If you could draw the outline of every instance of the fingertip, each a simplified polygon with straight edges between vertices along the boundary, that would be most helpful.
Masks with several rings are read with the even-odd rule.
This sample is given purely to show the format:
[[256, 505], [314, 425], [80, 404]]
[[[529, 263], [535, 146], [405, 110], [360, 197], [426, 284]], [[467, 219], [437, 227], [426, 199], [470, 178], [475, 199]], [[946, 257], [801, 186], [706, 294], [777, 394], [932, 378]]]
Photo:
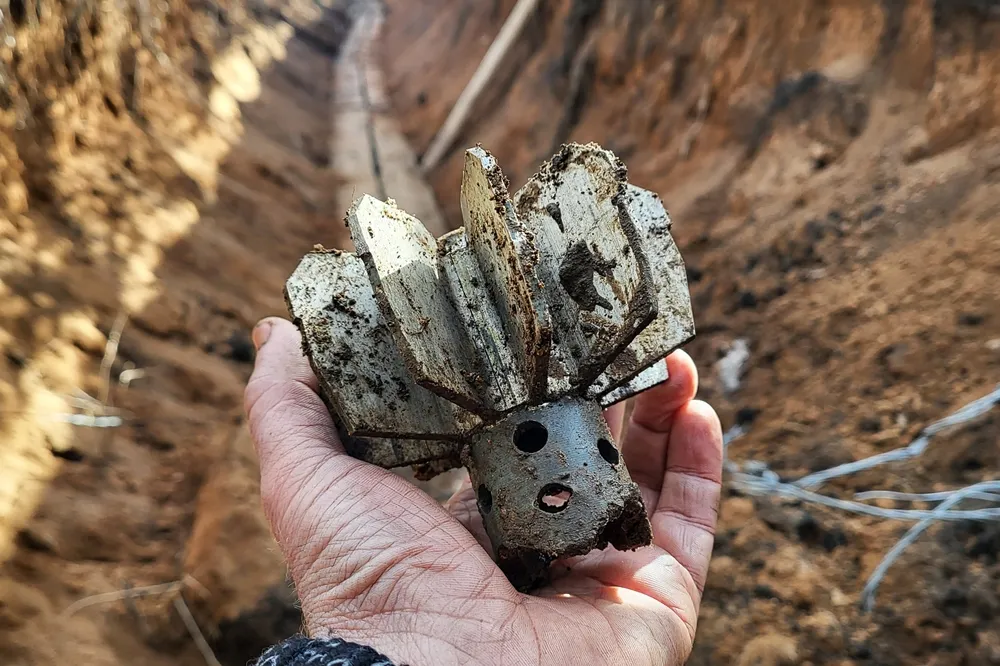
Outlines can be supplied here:
[[626, 402], [623, 401], [615, 404], [604, 410], [604, 417], [607, 423], [614, 442], [621, 444], [621, 435], [623, 428], [626, 409]]
[[720, 439], [721, 437], [721, 422], [715, 410], [710, 404], [703, 400], [699, 399], [692, 399], [687, 406], [687, 410], [691, 415], [696, 416], [720, 431]]
[[632, 416], [632, 420], [653, 431], [664, 432], [669, 429], [672, 416], [678, 408], [692, 400], [697, 393], [698, 383], [698, 374], [693, 359], [684, 350], [677, 350], [666, 358], [669, 380], [637, 396], [635, 409]]
[[299, 330], [290, 322], [276, 316], [264, 320], [255, 327], [255, 333], [267, 328], [260, 336], [265, 337], [259, 349], [252, 374], [244, 393], [244, 406], [252, 436], [264, 471], [273, 463], [286, 459], [293, 459], [299, 454], [308, 455], [340, 445], [332, 418], [318, 393], [318, 382], [302, 351]]
[[693, 474], [702, 478], [721, 482], [723, 454], [723, 439], [720, 419], [713, 408], [706, 402], [699, 400], [692, 400], [677, 410], [674, 416], [667, 459], [667, 472], [679, 472]]
[[668, 368], [668, 372], [671, 377], [679, 377], [676, 381], [679, 388], [683, 388], [684, 392], [688, 393], [693, 397], [697, 392], [699, 380], [696, 364], [690, 355], [685, 350], [679, 349], [667, 356], [666, 361]]
[[301, 382], [315, 391], [318, 390], [318, 382], [303, 352], [301, 335], [297, 327], [287, 320], [277, 317], [269, 317], [258, 322], [253, 331], [253, 338], [258, 350], [253, 373], [250, 382], [264, 378], [280, 381], [288, 380]]
[[713, 407], [705, 401], [698, 399], [693, 399], [684, 406], [685, 418], [700, 423], [703, 428], [712, 435], [712, 440], [717, 440], [721, 449], [722, 435], [721, 420]]
[[267, 341], [270, 335], [271, 330], [273, 326], [273, 322], [270, 318], [266, 318], [259, 321], [254, 327], [251, 333], [251, 337], [255, 350], [259, 352], [261, 348]]

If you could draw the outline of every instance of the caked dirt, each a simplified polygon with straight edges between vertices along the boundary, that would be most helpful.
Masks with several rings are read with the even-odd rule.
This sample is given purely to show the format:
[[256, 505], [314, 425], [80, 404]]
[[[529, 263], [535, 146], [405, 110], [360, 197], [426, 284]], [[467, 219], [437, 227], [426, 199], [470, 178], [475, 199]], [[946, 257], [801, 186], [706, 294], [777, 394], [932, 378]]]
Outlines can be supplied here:
[[[224, 664], [240, 664], [299, 625], [289, 589], [258, 507], [254, 454], [241, 424], [241, 393], [254, 356], [246, 331], [261, 316], [285, 313], [280, 285], [312, 245], [343, 246], [347, 239], [333, 195], [343, 183], [331, 166], [333, 61], [348, 26], [344, 3], [260, 2], [251, 14], [240, 1], [141, 3], [124, 15], [118, 2], [11, 2], [10, 32], [0, 44], [0, 126], [0, 664], [204, 664], [173, 605], [181, 597]], [[601, 142], [627, 162], [632, 183], [659, 191], [675, 219], [674, 233], [688, 266], [699, 336], [688, 348], [702, 370], [701, 396], [717, 407], [727, 427], [740, 422], [749, 432], [730, 449], [734, 460], [764, 460], [786, 479], [903, 445], [930, 422], [994, 388], [1000, 371], [1000, 137], [997, 130], [1000, 19], [990, 0], [834, 0], [781, 3], [760, 0], [560, 0], [542, 5], [445, 161], [431, 176], [442, 209], [458, 225], [460, 148], [480, 142], [495, 153], [516, 188], [566, 140]], [[1000, 533], [996, 525], [952, 524], [930, 531], [889, 572], [870, 615], [857, 608], [863, 582], [908, 526], [729, 492], [723, 500], [719, 535], [692, 664], [1000, 664]], [[396, 113], [417, 150], [425, 149], [514, 3], [391, 0], [382, 57]], [[998, 475], [999, 412], [937, 439], [925, 457], [838, 481], [826, 490], [844, 498], [860, 490], [938, 491]], [[751, 355], [737, 391], [725, 392], [713, 365], [739, 338], [748, 341]], [[113, 363], [101, 370], [107, 345], [123, 313], [129, 315]], [[144, 597], [128, 591], [177, 581]], [[79, 391], [114, 405], [99, 411]]]
[[[660, 192], [675, 222], [673, 231], [687, 264], [699, 337], [687, 347], [701, 369], [700, 397], [715, 405], [726, 427], [741, 423], [749, 433], [730, 447], [734, 461], [761, 460], [787, 479], [905, 445], [926, 425], [996, 388], [1000, 374], [1000, 145], [997, 80], [1000, 63], [1000, 2], [833, 0], [779, 3], [762, 0], [567, 0], [541, 4], [442, 164], [430, 176], [451, 223], [458, 224], [462, 148], [480, 142], [495, 154], [515, 189], [566, 140], [600, 142], [626, 161], [632, 183]], [[882, 583], [873, 613], [861, 613], [858, 600], [866, 579], [910, 524], [852, 516], [809, 505], [750, 497], [730, 489], [723, 501], [719, 534], [692, 664], [1000, 664], [1000, 545], [997, 524], [952, 524], [933, 530], [904, 554]], [[418, 153], [426, 149], [514, 3], [392, 1], [382, 55], [394, 106]], [[926, 456], [836, 481], [822, 490], [846, 499], [861, 490], [938, 491], [996, 477], [1000, 471], [1000, 413], [935, 440]], [[742, 338], [751, 352], [738, 390], [726, 392], [713, 364]]]

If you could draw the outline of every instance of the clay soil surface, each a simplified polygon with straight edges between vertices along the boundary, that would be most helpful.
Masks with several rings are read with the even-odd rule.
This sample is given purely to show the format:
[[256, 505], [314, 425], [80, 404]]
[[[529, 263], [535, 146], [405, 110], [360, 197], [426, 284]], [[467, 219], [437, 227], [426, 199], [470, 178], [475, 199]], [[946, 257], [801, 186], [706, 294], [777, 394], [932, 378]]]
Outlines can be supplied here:
[[[225, 665], [244, 664], [268, 642], [295, 631], [298, 620], [279, 560], [258, 510], [255, 460], [241, 423], [241, 392], [254, 358], [247, 331], [260, 316], [285, 313], [280, 285], [314, 243], [342, 247], [348, 240], [331, 196], [343, 182], [330, 166], [334, 59], [349, 23], [342, 3], [273, 3], [251, 14], [238, 2], [170, 2], [151, 5], [156, 17], [96, 15], [93, 3], [20, 3], [0, 58], [6, 93], [0, 107], [0, 664], [204, 665], [173, 605], [182, 597]], [[991, 1], [674, 2], [561, 0], [543, 5], [455, 146], [482, 144], [496, 153], [516, 188], [563, 140], [595, 140], [619, 152], [634, 183], [660, 192], [673, 216], [675, 237], [687, 262], [699, 336], [688, 348], [702, 371], [700, 395], [719, 409], [725, 428], [740, 423], [749, 433], [731, 446], [733, 460], [763, 460], [786, 479], [904, 445], [929, 423], [995, 388], [1000, 375], [1000, 136], [996, 134], [1000, 31]], [[889, 571], [872, 614], [858, 608], [863, 583], [909, 524], [852, 516], [804, 504], [749, 496], [728, 489], [692, 664], [851, 664], [969, 666], [1000, 664], [1000, 526], [958, 523], [932, 529]], [[382, 60], [396, 113], [417, 151], [426, 148], [514, 2], [390, 0]], [[837, 481], [823, 490], [846, 499], [862, 489], [933, 492], [999, 476], [1000, 410], [937, 439], [924, 457]], [[451, 225], [458, 222], [459, 149], [430, 178]], [[714, 365], [741, 338], [751, 353], [738, 390], [725, 392]], [[151, 594], [108, 601], [92, 595], [176, 582]], [[102, 367], [108, 344], [128, 314], [113, 362]], [[97, 410], [81, 391], [114, 407]]]
[[[597, 141], [623, 157], [632, 182], [660, 193], [674, 219], [674, 233], [687, 264], [699, 336], [688, 348], [701, 369], [700, 396], [718, 408], [725, 428], [741, 423], [749, 433], [731, 446], [731, 459], [764, 461], [785, 480], [908, 444], [928, 424], [994, 389], [1000, 380], [1000, 141], [997, 131], [995, 72], [1000, 61], [998, 7], [993, 2], [680, 2], [566, 0], [543, 4], [488, 88], [445, 162], [431, 174], [443, 208], [457, 222], [461, 147], [480, 143], [494, 152], [516, 189], [563, 141]], [[931, 530], [889, 570], [871, 614], [859, 610], [864, 581], [910, 524], [849, 515], [811, 505], [745, 495], [728, 488], [692, 664], [1000, 664], [1000, 526], [958, 523]], [[410, 3], [393, 1], [383, 51], [392, 100], [417, 151], [425, 150], [514, 3]], [[924, 457], [839, 480], [820, 490], [844, 499], [873, 488], [921, 493], [1000, 477], [1000, 412], [939, 437]], [[741, 338], [749, 345], [749, 359], [736, 391], [725, 392], [714, 364]], [[910, 503], [881, 502], [888, 509]]]
[[[329, 167], [333, 59], [348, 27], [343, 7], [289, 2], [249, 14], [240, 3], [154, 3], [150, 45], [143, 41], [140, 17], [91, 13], [115, 3], [46, 3], [40, 20], [19, 16], [14, 54], [4, 51], [5, 73], [20, 84], [3, 108], [0, 168], [5, 201], [0, 216], [0, 664], [204, 665], [172, 603], [181, 594], [225, 664], [245, 664], [268, 643], [299, 628], [281, 564], [259, 510], [256, 463], [242, 424], [242, 391], [254, 358], [248, 330], [262, 316], [285, 314], [281, 284], [313, 244], [344, 245], [347, 232], [333, 214], [336, 179]], [[176, 581], [185, 583], [144, 597], [73, 607], [83, 597]], [[59, 421], [67, 413], [120, 415], [121, 427], [81, 427]], [[101, 370], [108, 339], [121, 315], [128, 315], [112, 365]], [[81, 401], [81, 391], [115, 406], [105, 413]]]

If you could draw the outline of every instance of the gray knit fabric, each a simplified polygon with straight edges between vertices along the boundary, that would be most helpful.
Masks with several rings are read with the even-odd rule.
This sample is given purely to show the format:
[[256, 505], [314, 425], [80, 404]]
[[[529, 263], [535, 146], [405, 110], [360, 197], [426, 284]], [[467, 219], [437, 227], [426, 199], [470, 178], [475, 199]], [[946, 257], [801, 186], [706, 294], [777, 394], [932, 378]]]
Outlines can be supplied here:
[[295, 636], [278, 645], [271, 647], [256, 661], [256, 666], [394, 666], [390, 660], [369, 647], [358, 645], [337, 639], [312, 639], [302, 636]]

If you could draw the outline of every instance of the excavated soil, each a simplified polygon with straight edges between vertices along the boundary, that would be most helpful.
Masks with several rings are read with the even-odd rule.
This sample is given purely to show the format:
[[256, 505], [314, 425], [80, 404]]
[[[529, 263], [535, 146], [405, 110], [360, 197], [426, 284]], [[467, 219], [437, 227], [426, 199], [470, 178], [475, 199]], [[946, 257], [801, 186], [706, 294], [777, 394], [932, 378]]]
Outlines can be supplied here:
[[[332, 194], [343, 186], [331, 152], [334, 59], [348, 27], [345, 2], [257, 2], [140, 2], [124, 16], [116, 2], [10, 2], [13, 23], [0, 48], [0, 126], [0, 663], [20, 666], [51, 664], [204, 664], [173, 605], [182, 598], [224, 664], [245, 664], [263, 645], [295, 630], [299, 618], [257, 503], [257, 469], [241, 420], [240, 395], [254, 356], [246, 331], [261, 316], [285, 313], [280, 285], [312, 245], [343, 246], [347, 239]], [[742, 423], [749, 432], [730, 449], [735, 460], [758, 459], [787, 479], [906, 444], [925, 425], [993, 389], [1000, 373], [1000, 103], [997, 3], [985, 0], [719, 0], [560, 0], [542, 4], [432, 181], [445, 215], [457, 225], [461, 147], [484, 143], [517, 187], [566, 140], [599, 141], [626, 161], [632, 182], [660, 192], [674, 217], [674, 232], [688, 266], [699, 336], [688, 348], [702, 370], [701, 396], [716, 405], [726, 426]], [[728, 490], [692, 664], [881, 664], [987, 665], [1000, 663], [1000, 532], [996, 525], [954, 523], [929, 532], [890, 570], [870, 615], [857, 607], [864, 580], [908, 526]], [[390, 0], [382, 57], [394, 108], [412, 144], [424, 151], [514, 3]], [[859, 490], [930, 491], [998, 477], [1000, 413], [938, 438], [924, 457], [835, 482], [828, 491], [844, 498]], [[726, 392], [713, 364], [742, 338], [751, 353], [738, 390]], [[122, 312], [129, 316], [113, 364], [101, 365]], [[99, 413], [79, 390], [114, 405]], [[127, 591], [177, 581], [142, 597]], [[65, 423], [71, 410], [91, 424], [102, 428]]]
[[[331, 211], [337, 178], [329, 168], [333, 58], [349, 25], [343, 9], [288, 2], [248, 13], [240, 3], [152, 3], [151, 17], [115, 14], [116, 3], [45, 3], [42, 17], [20, 16], [13, 49], [2, 50], [3, 75], [19, 82], [0, 114], [0, 190], [6, 198], [0, 217], [0, 581], [0, 664], [22, 666], [60, 663], [204, 665], [173, 605], [180, 594], [225, 664], [245, 664], [266, 645], [297, 630], [299, 619], [259, 506], [256, 462], [242, 422], [242, 390], [254, 359], [248, 330], [261, 316], [285, 314], [281, 286], [300, 258], [318, 242], [343, 246], [347, 231]], [[73, 409], [80, 390], [99, 399], [107, 389], [123, 425], [111, 428], [75, 427], [58, 420]], [[183, 589], [74, 608], [81, 598], [184, 580]], [[121, 313], [129, 315], [107, 376], [101, 369], [107, 341]], [[128, 369], [142, 370], [126, 387], [117, 380]], [[151, 42], [142, 40], [142, 25], [150, 26]]]
[[[1000, 375], [1000, 134], [997, 130], [1000, 5], [994, 2], [831, 0], [802, 2], [643, 0], [565, 0], [541, 5], [478, 103], [446, 160], [430, 176], [450, 222], [461, 223], [458, 196], [462, 148], [480, 142], [495, 154], [515, 189], [566, 140], [600, 142], [627, 162], [631, 182], [659, 192], [674, 218], [674, 234], [687, 264], [699, 336], [687, 348], [701, 368], [700, 396], [718, 408], [726, 427], [741, 423], [750, 432], [731, 446], [732, 459], [765, 461], [786, 480], [907, 444], [926, 425], [994, 389]], [[910, 524], [852, 516], [811, 505], [745, 496], [730, 488], [723, 501], [719, 534], [692, 664], [1000, 664], [1000, 572], [997, 525], [958, 523], [930, 531], [889, 571], [870, 615], [857, 606], [864, 581]], [[426, 149], [514, 3], [490, 3], [392, 0], [382, 55], [393, 103], [418, 153]], [[994, 415], [935, 440], [925, 457], [836, 481], [824, 490], [845, 499], [860, 490], [935, 491], [998, 477], [1000, 416]], [[738, 390], [727, 393], [713, 365], [741, 338], [751, 350]]]

